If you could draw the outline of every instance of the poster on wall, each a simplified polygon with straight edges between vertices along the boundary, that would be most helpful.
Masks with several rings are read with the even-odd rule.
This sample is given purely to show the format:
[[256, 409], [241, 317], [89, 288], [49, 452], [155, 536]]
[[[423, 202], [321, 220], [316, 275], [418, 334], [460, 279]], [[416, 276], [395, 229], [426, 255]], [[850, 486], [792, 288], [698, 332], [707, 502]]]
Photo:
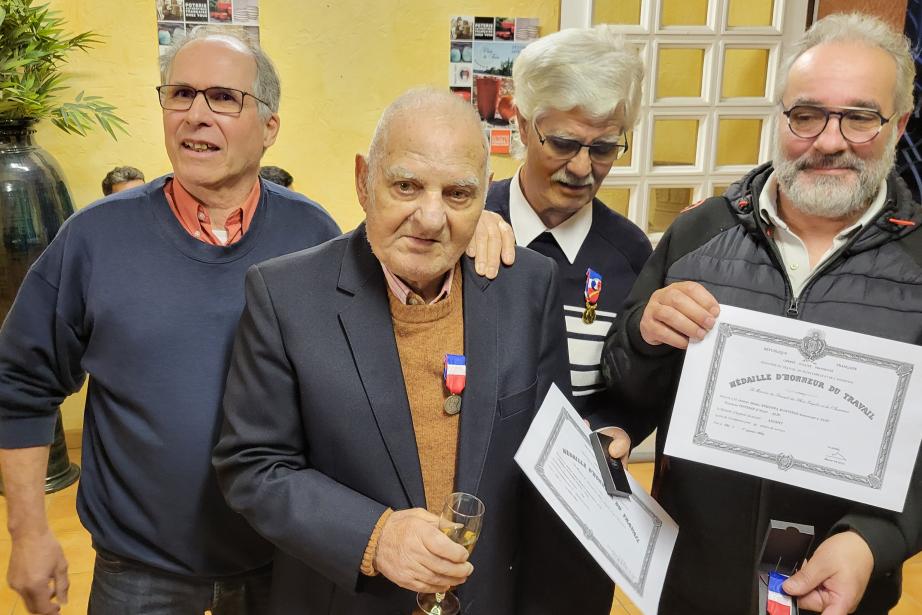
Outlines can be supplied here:
[[449, 85], [451, 91], [473, 104], [480, 115], [485, 130], [490, 137], [491, 153], [509, 155], [517, 129], [515, 125], [512, 80], [512, 66], [515, 59], [524, 47], [539, 36], [538, 18], [487, 17], [481, 16], [455, 16], [450, 18]]
[[159, 50], [162, 55], [178, 36], [198, 26], [205, 25], [230, 26], [244, 29], [255, 42], [259, 42], [259, 30], [258, 21], [259, 15], [258, 0], [155, 0], [158, 27], [157, 32]]

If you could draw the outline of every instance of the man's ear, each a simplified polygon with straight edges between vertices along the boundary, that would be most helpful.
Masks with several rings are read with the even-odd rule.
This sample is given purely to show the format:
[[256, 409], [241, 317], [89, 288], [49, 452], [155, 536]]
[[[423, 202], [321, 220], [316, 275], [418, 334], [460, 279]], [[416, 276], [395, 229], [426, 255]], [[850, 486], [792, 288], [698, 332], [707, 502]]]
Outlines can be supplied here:
[[275, 143], [280, 127], [280, 116], [276, 113], [272, 113], [266, 122], [264, 133], [264, 141], [263, 146], [264, 150], [271, 146]]
[[516, 107], [516, 121], [518, 129], [519, 138], [524, 146], [528, 147], [528, 120], [525, 119]]
[[907, 124], [909, 120], [911, 113], [907, 113], [900, 117], [897, 123], [898, 136], [897, 139], [901, 138], [905, 130]]
[[367, 212], [367, 203], [369, 198], [367, 181], [368, 179], [368, 164], [366, 158], [360, 154], [356, 154], [355, 159], [355, 184], [357, 196], [363, 210]]

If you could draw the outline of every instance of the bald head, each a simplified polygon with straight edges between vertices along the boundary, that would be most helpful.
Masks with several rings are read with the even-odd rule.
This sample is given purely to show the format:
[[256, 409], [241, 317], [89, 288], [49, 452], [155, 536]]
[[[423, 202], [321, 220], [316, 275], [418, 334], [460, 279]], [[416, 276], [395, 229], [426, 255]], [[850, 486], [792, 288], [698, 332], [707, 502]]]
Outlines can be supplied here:
[[367, 160], [369, 168], [368, 182], [373, 182], [392, 135], [403, 133], [400, 127], [410, 123], [452, 124], [454, 130], [476, 132], [483, 149], [483, 157], [484, 183], [489, 176], [489, 142], [482, 128], [479, 115], [471, 104], [446, 90], [426, 87], [411, 89], [394, 100], [383, 112], [376, 127], [369, 149]]

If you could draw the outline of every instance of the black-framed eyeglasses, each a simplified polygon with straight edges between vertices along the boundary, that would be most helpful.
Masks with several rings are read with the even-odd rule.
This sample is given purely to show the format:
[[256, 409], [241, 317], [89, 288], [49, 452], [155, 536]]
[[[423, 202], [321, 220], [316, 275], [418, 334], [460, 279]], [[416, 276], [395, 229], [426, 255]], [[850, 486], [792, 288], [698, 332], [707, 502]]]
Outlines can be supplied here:
[[800, 138], [809, 139], [818, 137], [825, 129], [831, 116], [836, 116], [839, 121], [839, 130], [843, 138], [850, 143], [859, 144], [871, 141], [880, 133], [884, 125], [888, 123], [896, 114], [886, 117], [873, 109], [850, 107], [840, 107], [834, 111], [823, 107], [812, 105], [796, 105], [786, 110], [782, 102], [783, 115], [787, 117], [789, 127], [792, 133]]
[[211, 87], [203, 89], [196, 89], [190, 86], [167, 84], [156, 87], [161, 107], [166, 110], [185, 111], [190, 109], [196, 97], [201, 93], [211, 111], [221, 114], [236, 114], [241, 112], [247, 96], [268, 106], [265, 102], [248, 92], [228, 87]]
[[569, 160], [577, 156], [582, 148], [587, 148], [591, 160], [596, 163], [607, 164], [614, 162], [626, 153], [628, 149], [628, 143], [626, 135], [622, 134], [623, 142], [613, 142], [603, 141], [586, 144], [576, 140], [552, 135], [543, 136], [538, 128], [537, 123], [533, 121], [532, 123], [541, 145], [547, 147], [549, 152], [555, 157], [562, 160]]

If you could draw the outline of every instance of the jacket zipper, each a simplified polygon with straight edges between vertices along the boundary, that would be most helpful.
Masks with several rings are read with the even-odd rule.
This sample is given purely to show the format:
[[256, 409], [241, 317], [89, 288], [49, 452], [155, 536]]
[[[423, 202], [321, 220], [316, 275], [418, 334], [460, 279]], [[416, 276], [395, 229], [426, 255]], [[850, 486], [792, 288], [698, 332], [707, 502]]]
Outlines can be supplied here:
[[772, 239], [766, 233], [760, 216], [757, 208], [754, 208], [753, 215], [753, 219], [758, 230], [762, 238], [767, 244], [767, 250], [770, 258], [777, 270], [781, 272], [785, 287], [785, 297], [791, 297], [784, 315], [790, 318], [797, 318], [799, 314], [798, 307], [798, 299], [794, 295], [792, 285], [784, 267], [780, 252]]
[[[859, 230], [818, 268], [812, 272], [801, 290], [799, 297], [793, 297], [789, 306], [786, 312], [787, 316], [793, 318], [799, 318], [799, 308], [798, 306], [799, 298], [804, 296], [823, 272], [837, 264], [843, 253], [853, 245], [864, 233], [866, 226]], [[868, 225], [876, 222], [876, 218], [868, 223]]]
[[[795, 296], [790, 280], [784, 267], [780, 252], [772, 239], [768, 237], [764, 231], [760, 217], [754, 211], [754, 217], [757, 226], [762, 236], [768, 244], [770, 257], [776, 267], [783, 275], [786, 292], [786, 296], [790, 298], [784, 315], [789, 318], [799, 319], [799, 301], [808, 291], [820, 274], [837, 263], [843, 253], [859, 239], [870, 225], [875, 223], [879, 217], [872, 220], [859, 230], [844, 244], [815, 270], [810, 275], [800, 292], [799, 296]], [[881, 214], [889, 210], [892, 201], [888, 200], [881, 210]]]

